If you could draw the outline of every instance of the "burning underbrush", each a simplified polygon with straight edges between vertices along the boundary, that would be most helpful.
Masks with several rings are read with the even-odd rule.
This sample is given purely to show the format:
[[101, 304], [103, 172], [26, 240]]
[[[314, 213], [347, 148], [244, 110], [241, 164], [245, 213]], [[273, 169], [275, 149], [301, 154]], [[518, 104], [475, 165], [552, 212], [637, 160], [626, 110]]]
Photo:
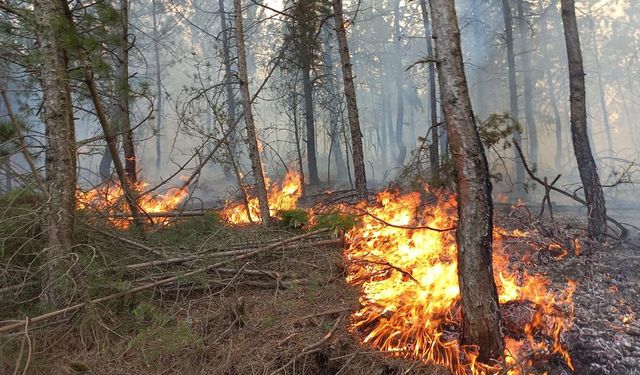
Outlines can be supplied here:
[[560, 337], [572, 324], [572, 295], [576, 286], [571, 280], [562, 291], [554, 291], [548, 278], [510, 267], [509, 250], [502, 240], [504, 236], [524, 237], [526, 232], [511, 232], [497, 228], [494, 234], [494, 271], [505, 328], [505, 359], [503, 363], [485, 364], [476, 362], [477, 352], [475, 348], [460, 345], [461, 330], [460, 301], [457, 271], [457, 252], [453, 228], [456, 223], [456, 210], [454, 198], [450, 198], [436, 205], [423, 205], [419, 193], [401, 194], [387, 191], [378, 195], [376, 205], [361, 203], [356, 209], [366, 213], [359, 224], [346, 234], [348, 245], [345, 251], [348, 267], [348, 283], [360, 287], [360, 309], [351, 316], [350, 331], [360, 335], [364, 344], [392, 355], [409, 358], [446, 367], [456, 374], [521, 373], [519, 365], [530, 365], [536, 356], [558, 354], [572, 368], [571, 359]]
[[[132, 222], [132, 218], [126, 215], [130, 212], [126, 202], [124, 190], [119, 182], [110, 181], [85, 192], [79, 189], [76, 193], [76, 205], [77, 209], [96, 213], [105, 218], [113, 226], [117, 228], [124, 229], [128, 228]], [[138, 182], [133, 185], [137, 199], [138, 206], [141, 211], [141, 215], [151, 220], [154, 224], [165, 225], [171, 223], [171, 218], [167, 217], [153, 217], [149, 214], [161, 213], [174, 210], [181, 204], [188, 194], [187, 188], [170, 188], [163, 193], [158, 194], [144, 193], [149, 184], [146, 182]]]
[[[301, 175], [294, 171], [289, 171], [285, 177], [281, 184], [271, 184], [268, 179], [266, 182], [269, 189], [268, 194], [269, 210], [271, 216], [277, 216], [280, 211], [295, 209], [298, 201], [302, 194], [302, 182]], [[230, 223], [235, 224], [257, 223], [261, 221], [259, 202], [258, 197], [248, 197], [248, 206], [243, 202], [228, 202], [222, 211], [221, 216]]]

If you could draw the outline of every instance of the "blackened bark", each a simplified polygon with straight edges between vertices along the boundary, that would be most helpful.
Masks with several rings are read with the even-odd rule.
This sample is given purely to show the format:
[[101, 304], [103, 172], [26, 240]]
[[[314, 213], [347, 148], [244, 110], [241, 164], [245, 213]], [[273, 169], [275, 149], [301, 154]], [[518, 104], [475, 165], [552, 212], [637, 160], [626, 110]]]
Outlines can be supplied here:
[[453, 0], [431, 0], [430, 4], [439, 71], [439, 82], [448, 136], [454, 163], [459, 215], [456, 233], [458, 248], [458, 274], [462, 303], [463, 327], [463, 344], [478, 345], [479, 351], [479, 360], [486, 363], [501, 356], [503, 345], [500, 329], [501, 325], [497, 290], [493, 276], [492, 261], [492, 221], [493, 209], [487, 159], [484, 152], [474, 118], [465, 77], [460, 41], [460, 34]]
[[270, 225], [270, 215], [266, 184], [261, 160], [256, 128], [255, 126], [251, 104], [252, 102], [249, 90], [249, 85], [244, 37], [242, 9], [241, 0], [234, 0], [235, 27], [238, 62], [240, 86], [240, 90], [244, 112], [245, 125], [247, 130], [247, 134], [248, 150], [256, 186], [257, 195], [259, 202], [262, 224], [266, 226]]
[[516, 0], [518, 16], [518, 22], [521, 45], [521, 57], [523, 73], [523, 80], [525, 115], [526, 126], [529, 143], [529, 158], [532, 163], [537, 163], [538, 159], [538, 149], [537, 130], [534, 116], [533, 93], [533, 83], [531, 63], [531, 59], [529, 49], [529, 31], [525, 16], [524, 4], [524, 0]]
[[570, 87], [571, 127], [572, 139], [580, 176], [585, 192], [585, 198], [588, 209], [588, 237], [601, 242], [605, 242], [607, 229], [605, 200], [595, 162], [592, 153], [588, 136], [587, 123], [586, 94], [583, 63], [574, 0], [561, 0], [561, 9], [568, 60]]
[[[510, 114], [514, 122], [517, 123], [519, 115], [518, 106], [517, 85], [514, 46], [513, 33], [513, 20], [510, 0], [502, 0], [502, 7], [505, 30], [505, 35], [507, 50], [507, 57], [508, 77], [509, 87], [510, 109]], [[516, 180], [515, 193], [517, 196], [522, 195], [524, 183], [524, 168], [520, 159], [516, 151], [514, 151], [516, 163]], [[521, 142], [521, 133], [519, 129], [514, 130], [514, 139], [519, 145]]]
[[307, 162], [309, 181], [310, 185], [319, 185], [320, 181], [318, 173], [316, 151], [316, 144], [313, 97], [313, 88], [310, 75], [311, 65], [311, 59], [310, 52], [307, 48], [303, 47], [304, 51], [303, 53], [302, 76], [305, 110], [306, 140], [307, 158]]
[[[437, 105], [436, 80], [436, 68], [435, 63], [429, 63], [428, 71], [429, 81], [429, 103], [431, 139], [429, 154], [432, 178], [436, 180], [439, 179], [440, 171], [439, 138], [437, 113], [438, 109]], [[427, 53], [429, 57], [433, 57], [433, 50], [431, 32], [429, 22], [429, 17], [427, 11], [426, 0], [420, 0], [420, 4], [427, 47]]]
[[121, 27], [120, 43], [119, 43], [117, 56], [118, 64], [117, 68], [118, 74], [117, 88], [118, 98], [118, 112], [117, 120], [119, 124], [117, 127], [123, 135], [123, 148], [125, 159], [125, 172], [128, 179], [133, 183], [137, 182], [137, 173], [135, 149], [133, 132], [130, 125], [129, 94], [129, 55], [128, 24], [129, 4], [128, 0], [121, 0], [120, 5]]
[[342, 0], [332, 0], [334, 14], [336, 34], [338, 42], [342, 68], [345, 94], [352, 145], [352, 156], [354, 168], [356, 191], [359, 198], [363, 199], [367, 199], [366, 176], [363, 151], [362, 136], [360, 127], [356, 96], [354, 81], [344, 22]]
[[45, 130], [47, 142], [45, 165], [46, 175], [45, 179], [47, 202], [44, 223], [46, 264], [42, 297], [44, 301], [55, 306], [64, 306], [70, 302], [75, 292], [74, 287], [71, 252], [72, 253], [75, 209], [76, 165], [75, 130], [73, 116], [67, 54], [64, 47], [62, 34], [67, 25], [63, 3], [55, 0], [38, 0], [33, 3], [37, 30], [38, 46], [42, 57], [47, 59], [40, 65], [40, 76], [44, 97], [43, 103]]

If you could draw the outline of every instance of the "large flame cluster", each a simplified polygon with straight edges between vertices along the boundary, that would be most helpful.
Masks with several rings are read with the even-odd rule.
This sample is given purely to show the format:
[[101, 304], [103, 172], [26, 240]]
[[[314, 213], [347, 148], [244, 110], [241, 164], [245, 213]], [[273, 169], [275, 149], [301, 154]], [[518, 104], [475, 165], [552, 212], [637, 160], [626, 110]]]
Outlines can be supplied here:
[[[571, 282], [561, 291], [555, 292], [551, 289], [550, 281], [542, 276], [511, 269], [503, 237], [511, 233], [498, 229], [494, 235], [494, 271], [502, 312], [520, 306], [526, 313], [515, 309], [517, 332], [510, 332], [505, 341], [505, 361], [501, 364], [484, 364], [476, 362], [477, 349], [460, 345], [460, 297], [457, 269], [457, 249], [453, 230], [434, 230], [456, 227], [455, 199], [451, 198], [435, 206], [423, 204], [419, 193], [401, 194], [387, 191], [378, 195], [376, 205], [361, 203], [357, 211], [366, 213], [359, 224], [346, 234], [348, 245], [345, 253], [348, 263], [348, 282], [361, 290], [360, 309], [352, 315], [350, 330], [362, 335], [362, 341], [370, 347], [396, 355], [444, 366], [456, 374], [490, 374], [505, 371], [510, 374], [520, 374], [520, 367], [516, 364], [530, 364], [530, 359], [521, 359], [527, 353], [559, 353], [571, 368], [571, 360], [560, 339], [560, 334], [572, 325], [572, 294], [576, 286]], [[514, 236], [524, 236], [524, 232], [516, 232]]]
[[[96, 211], [105, 216], [107, 221], [112, 225], [118, 228], [125, 229], [131, 225], [132, 219], [124, 216], [129, 210], [125, 197], [124, 190], [119, 182], [110, 182], [86, 191], [78, 190], [76, 193], [76, 207], [81, 210]], [[172, 211], [184, 200], [188, 193], [187, 188], [171, 188], [161, 194], [141, 194], [149, 184], [145, 182], [140, 182], [132, 184], [136, 194], [141, 196], [136, 199], [142, 215]], [[154, 224], [166, 225], [170, 222], [170, 218], [164, 217], [152, 217]]]
[[[270, 216], [275, 216], [279, 211], [295, 209], [298, 201], [302, 194], [302, 182], [301, 175], [297, 172], [292, 170], [287, 173], [281, 184], [275, 184], [270, 187], [268, 193], [268, 197]], [[249, 197], [248, 208], [243, 202], [237, 203], [227, 203], [225, 207], [221, 212], [221, 216], [230, 223], [235, 224], [256, 223], [261, 221], [259, 201], [257, 197]], [[270, 185], [269, 180], [266, 184]]]

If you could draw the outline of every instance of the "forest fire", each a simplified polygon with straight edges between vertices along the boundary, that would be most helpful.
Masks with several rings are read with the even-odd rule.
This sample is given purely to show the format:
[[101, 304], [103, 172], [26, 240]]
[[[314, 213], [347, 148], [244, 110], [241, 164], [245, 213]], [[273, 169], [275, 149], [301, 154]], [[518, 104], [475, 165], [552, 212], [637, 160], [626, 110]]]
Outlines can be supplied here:
[[[494, 243], [494, 272], [507, 333], [504, 363], [487, 365], [476, 362], [477, 350], [460, 345], [460, 300], [457, 270], [457, 253], [454, 230], [433, 230], [426, 227], [444, 229], [454, 227], [456, 223], [455, 199], [451, 198], [435, 207], [423, 205], [418, 192], [404, 195], [386, 191], [378, 195], [376, 205], [366, 207], [363, 203], [359, 208], [369, 214], [362, 217], [362, 222], [347, 233], [348, 248], [344, 251], [350, 268], [347, 282], [361, 289], [360, 309], [352, 315], [350, 330], [362, 335], [362, 342], [373, 348], [398, 356], [410, 358], [447, 367], [455, 374], [491, 374], [507, 370], [507, 374], [518, 374], [522, 372], [516, 363], [527, 364], [533, 356], [523, 359], [524, 355], [536, 352], [550, 354], [559, 353], [571, 368], [571, 359], [562, 345], [560, 336], [572, 323], [572, 294], [576, 286], [571, 281], [561, 293], [550, 290], [550, 281], [544, 277], [510, 269], [509, 260], [504, 251], [501, 234], [496, 233]], [[508, 323], [510, 312], [515, 315], [516, 322]], [[516, 236], [525, 236], [525, 232], [517, 232]]]
[[[302, 194], [302, 185], [301, 175], [295, 171], [289, 171], [285, 177], [281, 184], [276, 184], [271, 186], [268, 193], [269, 209], [271, 216], [277, 215], [278, 211], [294, 209], [298, 201]], [[227, 203], [221, 214], [224, 219], [233, 224], [244, 224], [254, 222], [259, 222], [261, 219], [258, 197], [249, 197], [248, 207], [242, 202]], [[267, 181], [268, 186], [270, 181]]]
[[[125, 229], [131, 225], [132, 219], [122, 216], [129, 212], [124, 195], [124, 190], [119, 182], [111, 182], [84, 192], [79, 189], [76, 193], [76, 205], [79, 210], [87, 210], [98, 211], [103, 214], [106, 213], [108, 222], [112, 225], [118, 228]], [[170, 188], [166, 193], [160, 194], [146, 194], [138, 198], [138, 205], [141, 209], [141, 215], [164, 212], [173, 211], [184, 200], [188, 193], [187, 188]], [[166, 217], [153, 217], [154, 224], [166, 225], [170, 222], [170, 218]], [[134, 187], [136, 192], [139, 194], [149, 185], [145, 182], [138, 182]]]

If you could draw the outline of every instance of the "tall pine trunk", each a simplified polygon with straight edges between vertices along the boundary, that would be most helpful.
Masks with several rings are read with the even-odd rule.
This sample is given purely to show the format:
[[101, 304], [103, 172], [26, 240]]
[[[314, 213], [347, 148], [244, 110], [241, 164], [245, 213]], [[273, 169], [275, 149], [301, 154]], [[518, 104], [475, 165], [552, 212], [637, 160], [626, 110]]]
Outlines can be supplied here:
[[394, 76], [396, 88], [396, 103], [397, 107], [396, 116], [395, 141], [398, 149], [398, 154], [396, 160], [396, 166], [402, 166], [406, 157], [406, 145], [405, 145], [403, 132], [404, 128], [404, 82], [403, 84], [404, 73], [402, 65], [402, 48], [399, 22], [400, 20], [400, 8], [399, 6], [400, 0], [395, 0], [394, 5], [394, 45], [395, 55], [394, 59], [395, 63], [395, 69]]
[[270, 215], [266, 184], [261, 160], [256, 129], [253, 116], [251, 96], [249, 90], [249, 83], [247, 69], [247, 63], [244, 38], [242, 7], [241, 0], [234, 0], [235, 28], [238, 62], [240, 86], [240, 90], [244, 112], [245, 125], [247, 130], [247, 135], [248, 149], [252, 170], [256, 184], [256, 188], [262, 222], [263, 225], [268, 226], [270, 222]]
[[366, 175], [363, 151], [362, 135], [360, 126], [352, 67], [344, 23], [342, 0], [332, 0], [334, 14], [336, 34], [339, 46], [339, 52], [341, 61], [346, 102], [352, 145], [352, 157], [354, 168], [356, 193], [358, 197], [362, 199], [367, 199]]
[[[429, 83], [429, 106], [430, 120], [431, 142], [429, 152], [432, 179], [437, 180], [439, 179], [440, 171], [439, 138], [437, 112], [438, 110], [437, 104], [436, 81], [436, 67], [434, 63], [429, 63], [428, 71]], [[433, 57], [433, 50], [431, 34], [427, 9], [426, 0], [420, 0], [420, 4], [427, 47], [427, 53], [429, 57]]]
[[303, 86], [305, 115], [306, 135], [307, 163], [309, 181], [310, 185], [319, 185], [320, 182], [317, 165], [316, 144], [316, 136], [314, 116], [313, 91], [313, 87], [310, 74], [311, 68], [311, 56], [307, 46], [303, 46], [302, 67], [302, 82]]
[[42, 57], [46, 57], [40, 68], [40, 78], [44, 95], [43, 110], [47, 143], [45, 163], [46, 175], [45, 179], [47, 202], [43, 231], [46, 235], [45, 255], [46, 263], [42, 297], [45, 302], [57, 306], [66, 306], [75, 294], [72, 267], [72, 256], [75, 206], [76, 168], [75, 132], [68, 69], [67, 55], [63, 45], [62, 33], [67, 30], [64, 3], [54, 0], [36, 0], [34, 4], [34, 15], [36, 20], [38, 47]]
[[486, 363], [501, 356], [503, 346], [497, 289], [493, 278], [492, 261], [492, 221], [493, 209], [488, 164], [475, 122], [465, 76], [460, 43], [460, 33], [453, 0], [431, 0], [430, 3], [439, 70], [439, 82], [448, 136], [454, 163], [459, 215], [456, 233], [458, 248], [458, 274], [462, 304], [463, 326], [463, 344], [477, 345], [479, 349], [479, 360]]
[[537, 130], [534, 115], [533, 93], [534, 87], [532, 73], [531, 60], [529, 48], [529, 35], [528, 24], [525, 17], [524, 0], [516, 0], [518, 16], [518, 22], [521, 45], [521, 57], [523, 73], [523, 80], [525, 115], [526, 126], [529, 143], [529, 158], [532, 163], [538, 163], [538, 149]]
[[607, 225], [605, 200], [598, 173], [596, 164], [593, 157], [588, 136], [587, 123], [586, 94], [583, 63], [574, 0], [561, 0], [561, 9], [567, 53], [570, 84], [570, 118], [572, 139], [579, 172], [585, 193], [585, 198], [588, 209], [588, 236], [596, 241], [604, 242], [606, 238]]
[[125, 159], [125, 173], [130, 182], [137, 182], [137, 173], [135, 149], [133, 132], [130, 125], [129, 92], [129, 42], [128, 38], [129, 30], [128, 16], [129, 12], [129, 4], [128, 0], [121, 0], [120, 5], [121, 29], [120, 41], [116, 58], [118, 62], [117, 70], [118, 74], [117, 86], [118, 100], [118, 112], [116, 120], [119, 126], [115, 127], [123, 134], [123, 148]]
[[156, 167], [158, 174], [160, 173], [162, 160], [162, 142], [161, 135], [163, 111], [163, 104], [162, 87], [160, 61], [160, 45], [159, 40], [160, 36], [159, 11], [159, 7], [158, 2], [162, 0], [153, 0], [152, 8], [153, 35], [152, 33], [153, 40], [155, 71], [156, 90], [155, 117], [156, 158]]

